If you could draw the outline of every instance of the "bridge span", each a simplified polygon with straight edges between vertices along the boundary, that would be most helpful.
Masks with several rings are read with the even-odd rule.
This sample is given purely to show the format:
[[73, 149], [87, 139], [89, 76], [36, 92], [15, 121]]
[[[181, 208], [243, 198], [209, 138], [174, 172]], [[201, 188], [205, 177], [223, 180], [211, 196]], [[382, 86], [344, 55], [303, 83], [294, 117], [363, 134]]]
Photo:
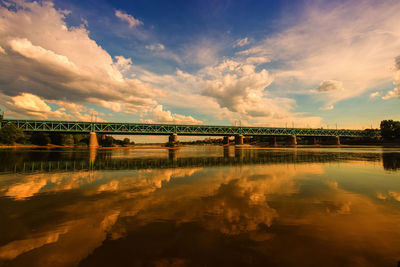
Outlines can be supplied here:
[[163, 124], [127, 123], [101, 122], [60, 121], [30, 120], [23, 120], [3, 119], [0, 124], [0, 128], [6, 125], [14, 125], [26, 132], [47, 132], [70, 133], [91, 133], [91, 141], [93, 140], [92, 146], [96, 146], [97, 141], [95, 133], [99, 134], [138, 135], [169, 135], [169, 141], [173, 143], [177, 142], [177, 135], [194, 136], [223, 136], [225, 143], [229, 142], [229, 136], [235, 136], [235, 144], [243, 144], [243, 136], [273, 136], [276, 144], [276, 136], [287, 136], [290, 144], [296, 144], [296, 136], [307, 137], [332, 137], [337, 139], [336, 143], [340, 143], [339, 137], [380, 137], [380, 131], [370, 129], [362, 130], [340, 129], [304, 128], [289, 128], [267, 127], [220, 126], [206, 125], [185, 125]]

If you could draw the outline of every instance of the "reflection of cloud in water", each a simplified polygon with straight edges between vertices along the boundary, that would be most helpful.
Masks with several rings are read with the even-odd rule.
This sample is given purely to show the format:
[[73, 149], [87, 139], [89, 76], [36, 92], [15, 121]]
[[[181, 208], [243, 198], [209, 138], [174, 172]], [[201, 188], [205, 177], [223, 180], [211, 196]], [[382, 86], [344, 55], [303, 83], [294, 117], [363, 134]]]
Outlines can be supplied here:
[[148, 193], [151, 192], [158, 188], [161, 188], [163, 182], [167, 182], [174, 178], [178, 178], [192, 175], [203, 168], [192, 168], [190, 169], [168, 169], [146, 170], [141, 170], [137, 172], [133, 172], [134, 176], [133, 178], [132, 175], [109, 181], [106, 173], [83, 171], [79, 172], [57, 173], [48, 174], [44, 173], [27, 175], [15, 184], [4, 186], [0, 192], [3, 191], [4, 195], [18, 200], [22, 200], [34, 196], [35, 194], [47, 192], [57, 192], [66, 190], [77, 189], [85, 185], [91, 184], [95, 181], [100, 182], [104, 179], [105, 183], [100, 185], [97, 190], [98, 192], [109, 191], [126, 190], [133, 187], [144, 187], [147, 189], [143, 189]]
[[390, 190], [389, 195], [392, 196], [395, 200], [400, 201], [400, 193], [399, 192], [391, 191]]
[[41, 188], [43, 188], [47, 183], [47, 179], [43, 179], [43, 175], [37, 175], [39, 176], [34, 176], [30, 177], [23, 182], [12, 186], [6, 191], [5, 195], [11, 197], [12, 197], [18, 200], [22, 200], [26, 198], [30, 197], [39, 192]]
[[22, 240], [19, 240], [11, 242], [6, 245], [0, 247], [0, 259], [4, 259], [8, 260], [13, 259], [19, 255], [28, 251], [44, 246], [44, 245], [57, 242], [59, 239], [60, 234], [66, 233], [65, 229], [53, 232], [47, 233], [42, 234], [42, 236], [34, 238]]
[[174, 221], [181, 223], [193, 221], [200, 221], [204, 227], [227, 234], [238, 234], [251, 231], [255, 231], [262, 225], [269, 227], [278, 215], [276, 211], [268, 205], [268, 195], [290, 195], [298, 192], [299, 188], [293, 178], [305, 174], [320, 174], [324, 171], [319, 164], [311, 165], [293, 166], [272, 165], [264, 166], [238, 166], [227, 169], [205, 169], [202, 178], [194, 184], [181, 190], [182, 186], [168, 189], [164, 192], [160, 191], [159, 194], [151, 195], [143, 201], [149, 203], [144, 206], [148, 207], [137, 214], [128, 211], [121, 216], [136, 216], [141, 223], [145, 224], [155, 220]]
[[[199, 203], [199, 207], [195, 207], [193, 209], [200, 208], [199, 213], [208, 214], [212, 216], [202, 216], [202, 223], [209, 229], [216, 230], [226, 234], [239, 234], [245, 232], [257, 230], [260, 225], [271, 226], [273, 219], [277, 217], [277, 212], [269, 206], [263, 195], [252, 192], [241, 186], [239, 180], [233, 180], [228, 183], [220, 186], [214, 195], [205, 198]], [[257, 198], [261, 195], [261, 199]]]
[[400, 202], [400, 193], [395, 191], [387, 191], [389, 192], [385, 193], [380, 192], [376, 193], [376, 197], [381, 200], [384, 200], [393, 199]]
[[9, 186], [5, 191], [5, 196], [11, 197], [18, 200], [23, 200], [27, 198], [31, 197], [38, 193], [43, 192], [55, 192], [65, 190], [76, 189], [85, 184], [93, 182], [96, 175], [96, 172], [70, 172], [66, 173], [60, 173], [46, 174], [44, 173], [27, 175], [21, 180], [15, 184]]
[[[129, 232], [155, 222], [172, 222], [178, 226], [187, 223], [195, 223], [207, 231], [217, 232], [225, 235], [244, 236], [261, 246], [270, 241], [271, 258], [282, 256], [282, 247], [293, 249], [296, 258], [288, 259], [291, 266], [301, 257], [306, 263], [308, 255], [320, 252], [322, 256], [328, 257], [327, 253], [329, 249], [338, 255], [346, 250], [355, 255], [360, 252], [352, 244], [370, 252], [375, 255], [394, 254], [399, 251], [394, 247], [388, 247], [388, 244], [399, 244], [400, 237], [384, 230], [398, 227], [399, 219], [365, 196], [351, 193], [341, 188], [336, 180], [318, 182], [325, 169], [322, 164], [303, 164], [301, 165], [258, 165], [208, 168], [140, 170], [136, 172], [118, 171], [98, 173], [91, 177], [85, 172], [73, 178], [72, 173], [40, 176], [30, 175], [22, 179], [20, 183], [8, 187], [9, 196], [22, 200], [39, 192], [56, 192], [74, 188], [80, 188], [80, 196], [68, 203], [61, 202], [54, 210], [40, 211], [46, 214], [62, 210], [66, 232], [56, 239], [45, 239], [49, 232], [56, 234], [60, 231], [54, 224], [54, 229], [45, 229], [39, 242], [30, 237], [20, 241], [31, 242], [38, 245], [24, 246], [32, 249], [43, 246], [39, 259], [35, 258], [40, 264], [46, 265], [45, 258], [58, 258], [52, 266], [77, 264], [80, 260], [86, 257], [107, 238], [115, 240], [124, 237], [129, 239]], [[4, 252], [0, 255], [18, 255], [31, 249], [22, 249], [19, 253]], [[15, 190], [23, 183], [32, 190]], [[33, 255], [20, 256], [28, 262]], [[306, 190], [310, 183], [314, 186], [311, 193]], [[324, 251], [318, 246], [322, 241], [325, 246]], [[12, 242], [0, 248], [12, 247]], [[42, 240], [55, 240], [52, 244]], [[389, 196], [396, 197], [394, 190]], [[303, 245], [304, 240], [309, 242], [307, 246]], [[299, 235], [306, 239], [296, 239]], [[258, 252], [265, 248], [255, 248]], [[36, 183], [41, 186], [30, 186]], [[281, 231], [276, 233], [276, 227]], [[393, 241], [397, 237], [399, 242]]]

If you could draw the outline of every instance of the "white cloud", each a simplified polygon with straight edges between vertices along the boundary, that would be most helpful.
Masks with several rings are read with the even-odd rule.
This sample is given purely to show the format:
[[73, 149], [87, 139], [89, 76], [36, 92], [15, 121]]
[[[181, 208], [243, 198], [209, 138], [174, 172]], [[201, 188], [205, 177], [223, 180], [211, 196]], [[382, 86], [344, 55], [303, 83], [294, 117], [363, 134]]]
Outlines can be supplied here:
[[115, 56], [116, 61], [117, 60], [114, 64], [115, 67], [121, 72], [125, 72], [131, 69], [132, 62], [131, 58], [126, 58], [122, 56]]
[[237, 40], [234, 45], [234, 47], [242, 47], [249, 44], [250, 42], [248, 38], [249, 37], [245, 37], [245, 38]]
[[3, 50], [5, 49], [0, 46], [0, 54], [6, 54], [5, 50]]
[[146, 45], [145, 48], [152, 51], [161, 51], [165, 50], [165, 46], [163, 44], [159, 43], [156, 44]]
[[397, 86], [397, 87], [390, 91], [384, 96], [381, 98], [385, 100], [396, 97], [400, 99], [400, 60], [400, 56], [397, 56], [395, 59], [395, 71], [394, 80], [393, 84]]
[[261, 64], [266, 63], [271, 61], [266, 57], [247, 57], [245, 60], [246, 63], [249, 64]]
[[[328, 94], [317, 96], [331, 105], [338, 101], [360, 95], [364, 92], [388, 83], [392, 77], [392, 63], [400, 48], [400, 17], [396, 11], [400, 9], [400, 1], [366, 1], [328, 2], [317, 2], [312, 5], [307, 5], [304, 12], [300, 18], [284, 30], [268, 37], [261, 42], [245, 50], [238, 52], [238, 56], [266, 56], [280, 67], [270, 71], [275, 75], [275, 82], [281, 86], [286, 86], [289, 81], [298, 80], [297, 84], [305, 84], [304, 88], [315, 87], [320, 81], [331, 80], [342, 81], [344, 90], [339, 94]], [[288, 93], [312, 93], [294, 86], [287, 89]]]
[[394, 97], [400, 98], [400, 92], [399, 88], [394, 88], [393, 90], [388, 92], [385, 96], [382, 97], [382, 99], [386, 100], [391, 98], [395, 98]]
[[[29, 117], [40, 119], [61, 119], [70, 120], [91, 121], [91, 114], [96, 115], [97, 121], [105, 121], [102, 117], [104, 114], [91, 109], [89, 109], [84, 106], [79, 104], [66, 102], [58, 100], [46, 100], [30, 93], [25, 93], [12, 97], [7, 96], [0, 93], [0, 105], [5, 107], [7, 115], [24, 118]], [[52, 108], [49, 104], [51, 103], [57, 106]]]
[[395, 59], [395, 68], [400, 71], [400, 56], [397, 56]]
[[202, 38], [195, 40], [191, 43], [184, 46], [184, 57], [185, 61], [191, 64], [197, 64], [201, 66], [208, 66], [216, 64], [219, 60], [218, 53], [224, 49], [224, 43], [220, 40], [214, 40], [206, 38]]
[[46, 102], [59, 101], [84, 104], [89, 103], [100, 105], [107, 108], [118, 103], [119, 111], [129, 113], [148, 112], [158, 105], [155, 98], [164, 95], [163, 91], [137, 79], [124, 77], [123, 73], [131, 68], [132, 60], [121, 56], [115, 56], [115, 62], [107, 52], [88, 36], [88, 31], [82, 26], [68, 28], [65, 22], [67, 11], [56, 10], [51, 2], [27, 2], [19, 1], [11, 5], [10, 9], [0, 6], [0, 45], [4, 51], [0, 56], [0, 92], [8, 97], [14, 97], [24, 93], [34, 95]]
[[123, 11], [117, 10], [115, 12], [115, 16], [122, 20], [123, 21], [128, 22], [130, 28], [132, 28], [139, 25], [143, 24], [143, 22], [135, 18], [131, 15], [130, 15]]
[[325, 105], [325, 106], [320, 109], [322, 110], [333, 110], [334, 109], [334, 105], [332, 104], [327, 104], [329, 105]]
[[172, 113], [169, 111], [163, 110], [163, 106], [162, 105], [158, 105], [151, 111], [152, 117], [151, 119], [143, 120], [147, 123], [161, 123], [182, 124], [187, 124], [191, 125], [202, 124], [202, 122], [198, 120], [197, 120], [191, 116], [186, 116], [178, 114]]
[[228, 118], [233, 125], [235, 120], [241, 120], [242, 125], [268, 125], [283, 126], [287, 122], [296, 121], [296, 125], [309, 126], [319, 126], [320, 122], [320, 118], [316, 117], [310, 117], [303, 114], [299, 114], [291, 111], [295, 106], [295, 101], [288, 98], [277, 97], [265, 89], [274, 80], [265, 69], [256, 70], [256, 65], [248, 64], [233, 60], [224, 60], [218, 64], [200, 69], [197, 73], [192, 74], [177, 70], [175, 74], [171, 75], [159, 75], [147, 72], [141, 74], [140, 79], [158, 86], [164, 85], [167, 88], [174, 88], [161, 101], [170, 105], [177, 106], [198, 111], [204, 114], [214, 115], [218, 120]]
[[380, 95], [380, 92], [377, 91], [372, 93], [368, 96], [371, 98], [374, 98]]
[[54, 111], [52, 111], [51, 107], [47, 104], [42, 99], [35, 95], [27, 93], [21, 93], [23, 94], [13, 97], [6, 103], [9, 108], [11, 108], [11, 111], [16, 111], [19, 113], [24, 113], [38, 118], [45, 119], [49, 117], [59, 118], [66, 114], [64, 113], [65, 109], [61, 109]]
[[208, 69], [209, 75], [214, 75], [213, 79], [206, 81], [206, 87], [203, 92], [204, 95], [212, 97], [217, 101], [222, 108], [226, 108], [231, 111], [253, 116], [266, 116], [270, 115], [270, 112], [263, 102], [265, 101], [263, 92], [265, 87], [266, 87], [273, 81], [265, 69], [258, 72], [255, 71], [255, 66], [251, 65], [243, 65], [233, 61], [226, 61], [212, 69]]

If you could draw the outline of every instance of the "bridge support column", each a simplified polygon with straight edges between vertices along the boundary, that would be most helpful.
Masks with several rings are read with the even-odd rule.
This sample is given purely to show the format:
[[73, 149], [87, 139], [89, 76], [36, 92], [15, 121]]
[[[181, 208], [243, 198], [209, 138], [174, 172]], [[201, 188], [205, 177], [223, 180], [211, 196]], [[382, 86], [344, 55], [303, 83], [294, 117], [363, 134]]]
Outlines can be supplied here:
[[89, 148], [95, 148], [99, 147], [99, 146], [96, 133], [94, 132], [90, 132], [89, 144]]
[[270, 141], [270, 145], [273, 146], [277, 146], [277, 140], [276, 136], [273, 136], [271, 140]]
[[94, 163], [97, 155], [97, 147], [90, 147], [89, 152], [89, 161], [91, 165]]
[[169, 159], [173, 161], [177, 161], [177, 149], [168, 149], [168, 151]]
[[171, 134], [169, 137], [169, 143], [168, 141], [169, 145], [175, 146], [178, 141], [178, 135], [176, 134]]
[[243, 145], [244, 143], [244, 141], [243, 143], [244, 139], [243, 135], [236, 135], [235, 138], [235, 145]]
[[222, 141], [223, 145], [229, 145], [229, 136], [224, 136], [223, 139], [223, 143]]
[[288, 136], [286, 143], [288, 145], [297, 145], [297, 137], [295, 136]]
[[333, 144], [336, 145], [340, 145], [340, 137], [339, 136], [335, 136], [334, 138], [333, 136]]

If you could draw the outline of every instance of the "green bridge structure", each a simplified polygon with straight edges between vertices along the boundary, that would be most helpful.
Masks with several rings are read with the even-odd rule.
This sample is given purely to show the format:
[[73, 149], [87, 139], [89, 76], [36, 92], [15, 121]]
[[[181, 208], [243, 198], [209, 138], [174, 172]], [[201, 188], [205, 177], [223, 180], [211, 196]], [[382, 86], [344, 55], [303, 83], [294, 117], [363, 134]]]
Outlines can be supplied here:
[[287, 136], [287, 144], [296, 145], [297, 141], [296, 137], [314, 137], [314, 142], [316, 142], [315, 137], [331, 137], [335, 144], [340, 144], [340, 137], [354, 137], [375, 138], [380, 137], [380, 131], [371, 129], [362, 130], [340, 129], [304, 128], [286, 128], [264, 127], [223, 126], [201, 125], [185, 125], [163, 124], [127, 123], [103, 122], [58, 121], [42, 120], [25, 120], [3, 119], [0, 124], [0, 128], [6, 125], [13, 125], [21, 129], [26, 132], [45, 132], [49, 133], [54, 132], [76, 134], [90, 133], [90, 146], [94, 147], [98, 146], [97, 138], [96, 134], [109, 135], [115, 134], [118, 135], [168, 135], [170, 144], [178, 142], [178, 135], [191, 136], [222, 136], [224, 144], [229, 144], [229, 137], [234, 136], [236, 145], [243, 145], [243, 136], [271, 136], [276, 146], [276, 136]]

